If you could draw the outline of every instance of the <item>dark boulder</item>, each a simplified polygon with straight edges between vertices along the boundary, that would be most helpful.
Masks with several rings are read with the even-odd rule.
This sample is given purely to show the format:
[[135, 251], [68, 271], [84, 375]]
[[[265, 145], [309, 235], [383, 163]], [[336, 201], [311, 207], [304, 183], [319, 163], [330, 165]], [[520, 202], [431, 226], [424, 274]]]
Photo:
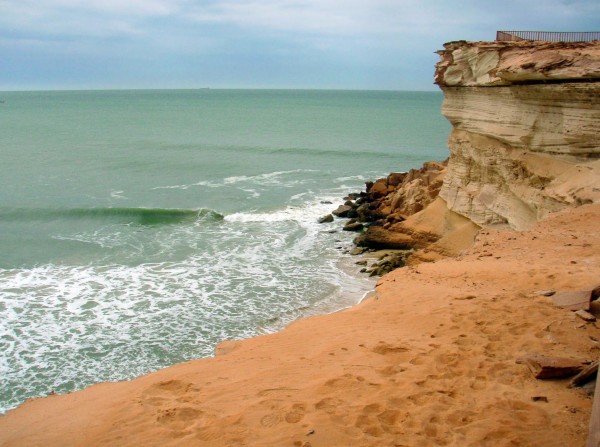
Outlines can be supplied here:
[[354, 242], [357, 246], [360, 246], [377, 249], [382, 249], [386, 248], [395, 249], [403, 249], [405, 250], [413, 248], [416, 244], [414, 239], [410, 236], [406, 234], [390, 231], [378, 226], [370, 226], [366, 231], [355, 239]]
[[332, 214], [338, 217], [348, 217], [348, 213], [354, 209], [350, 206], [346, 205], [340, 205], [336, 210], [332, 211]]
[[358, 222], [348, 222], [343, 228], [344, 231], [361, 231], [364, 227], [362, 223]]
[[318, 223], [329, 223], [334, 221], [334, 218], [332, 214], [327, 214], [329, 215], [322, 216], [322, 217], [318, 219]]

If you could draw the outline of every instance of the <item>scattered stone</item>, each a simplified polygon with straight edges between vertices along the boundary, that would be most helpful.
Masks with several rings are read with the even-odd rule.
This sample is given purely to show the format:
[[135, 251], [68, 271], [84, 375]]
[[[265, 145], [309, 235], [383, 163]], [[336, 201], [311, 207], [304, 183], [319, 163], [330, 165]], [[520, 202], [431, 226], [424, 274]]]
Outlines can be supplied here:
[[363, 246], [378, 249], [409, 249], [416, 245], [416, 241], [409, 235], [401, 233], [390, 231], [378, 226], [370, 226], [366, 231], [355, 239], [354, 243], [359, 246]]
[[584, 310], [580, 309], [580, 310], [575, 311], [575, 315], [587, 322], [594, 322], [596, 321], [596, 317], [590, 313]]
[[360, 260], [362, 261], [358, 261], [354, 264], [358, 265], [365, 266], [367, 265], [367, 260]]
[[383, 197], [387, 195], [389, 191], [387, 184], [387, 179], [379, 179], [372, 183], [370, 187], [367, 187], [367, 194], [374, 199], [378, 199]]
[[322, 201], [319, 203], [324, 204], [333, 204], [333, 202], [329, 201]]
[[540, 296], [544, 296], [549, 297], [554, 295], [555, 293], [556, 295], [556, 291], [554, 290], [548, 289], [550, 290], [542, 290], [534, 292], [534, 294]]
[[567, 309], [576, 311], [582, 309], [586, 311], [590, 309], [590, 305], [592, 293], [592, 290], [587, 290], [583, 291], [578, 291], [558, 292], [551, 297], [555, 306]]
[[599, 363], [600, 361], [596, 361], [590, 365], [585, 368], [570, 381], [569, 386], [571, 388], [576, 387], [580, 387], [596, 378], [599, 367]]
[[531, 397], [532, 401], [537, 402], [544, 402], [548, 403], [549, 401], [547, 397], [545, 396], [533, 396]]
[[351, 222], [347, 224], [343, 227], [344, 232], [345, 231], [361, 231], [364, 227], [362, 223], [358, 222]]
[[585, 366], [583, 362], [569, 358], [557, 357], [547, 357], [540, 354], [532, 353], [533, 354], [528, 354], [522, 358], [517, 359], [516, 363], [527, 365], [534, 375], [536, 379], [544, 380], [545, 379], [560, 379], [570, 377], [577, 374], [583, 370]]
[[348, 217], [348, 213], [354, 209], [350, 206], [346, 205], [340, 205], [336, 210], [332, 211], [332, 214], [338, 217]]
[[334, 218], [332, 214], [328, 214], [318, 219], [318, 223], [322, 224], [323, 223], [329, 223], [334, 221]]
[[363, 254], [366, 250], [367, 252], [367, 248], [363, 247], [356, 247], [350, 250], [349, 249], [349, 254], [352, 255], [358, 255]]
[[476, 296], [474, 295], [465, 295], [467, 296], [463, 296], [455, 297], [455, 300], [471, 300], [476, 298]]
[[404, 180], [407, 175], [407, 171], [402, 173], [390, 173], [387, 178], [388, 185], [393, 186], [393, 187], [397, 186]]
[[379, 257], [379, 261], [374, 263], [368, 268], [364, 270], [365, 273], [369, 273], [371, 277], [372, 276], [382, 276], [398, 268], [404, 267], [406, 264], [406, 257], [408, 256], [409, 250], [404, 252], [386, 254]]

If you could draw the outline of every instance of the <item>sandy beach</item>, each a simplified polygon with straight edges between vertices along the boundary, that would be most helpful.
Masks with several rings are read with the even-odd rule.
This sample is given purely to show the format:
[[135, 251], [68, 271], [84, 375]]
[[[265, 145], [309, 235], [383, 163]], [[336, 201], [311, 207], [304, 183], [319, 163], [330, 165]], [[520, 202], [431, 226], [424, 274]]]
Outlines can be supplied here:
[[595, 323], [586, 323], [570, 311], [553, 306], [551, 299], [536, 292], [543, 290], [572, 291], [598, 286], [600, 205], [588, 205], [551, 215], [527, 231], [483, 229], [473, 246], [460, 256], [396, 270], [379, 280], [374, 297], [347, 311], [300, 320], [280, 332], [243, 341], [227, 341], [218, 346], [216, 357], [180, 364], [127, 382], [101, 384], [71, 394], [31, 400], [0, 418], [0, 446], [298, 446], [584, 446], [593, 402], [585, 390], [567, 388], [568, 380], [537, 380], [526, 366], [515, 361], [529, 352], [592, 361], [600, 356], [600, 332]]

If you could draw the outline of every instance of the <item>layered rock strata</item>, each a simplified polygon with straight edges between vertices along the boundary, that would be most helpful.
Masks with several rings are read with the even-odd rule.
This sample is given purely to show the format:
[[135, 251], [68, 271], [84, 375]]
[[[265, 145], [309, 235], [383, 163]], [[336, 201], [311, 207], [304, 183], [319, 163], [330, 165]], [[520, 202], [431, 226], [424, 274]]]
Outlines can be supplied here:
[[468, 218], [479, 225], [505, 224], [516, 229], [522, 229], [549, 213], [570, 206], [600, 202], [600, 43], [498, 42], [461, 42], [446, 43], [436, 67], [435, 81], [444, 92], [443, 114], [454, 126], [449, 139], [450, 156], [448, 170], [440, 196], [447, 204], [449, 209]]
[[522, 230], [551, 212], [588, 203], [600, 203], [600, 43], [506, 42], [459, 42], [446, 43], [436, 67], [435, 80], [444, 93], [442, 113], [454, 126], [448, 141], [451, 156], [446, 164], [426, 163], [422, 169], [403, 174], [393, 174], [368, 185], [354, 207], [353, 216], [369, 225], [366, 231], [356, 239], [356, 244], [371, 248], [418, 249], [409, 262], [437, 259], [441, 255], [456, 255], [469, 246], [480, 226], [500, 225]]

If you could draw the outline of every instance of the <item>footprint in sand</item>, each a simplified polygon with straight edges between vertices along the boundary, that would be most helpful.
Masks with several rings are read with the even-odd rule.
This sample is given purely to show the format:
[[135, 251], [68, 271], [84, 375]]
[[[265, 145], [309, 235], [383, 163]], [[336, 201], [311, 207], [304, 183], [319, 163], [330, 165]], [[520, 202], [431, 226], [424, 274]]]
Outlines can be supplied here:
[[330, 398], [325, 398], [314, 404], [315, 409], [324, 411], [325, 412], [331, 414], [335, 413], [337, 409], [343, 406], [347, 406], [347, 402], [333, 397], [328, 397]]
[[410, 347], [399, 345], [394, 345], [387, 343], [381, 340], [375, 347], [371, 349], [371, 351], [378, 354], [383, 355], [397, 354], [410, 351]]
[[159, 382], [147, 388], [142, 392], [140, 401], [144, 406], [157, 407], [174, 402], [180, 402], [180, 403], [193, 401], [200, 390], [192, 384], [193, 383], [177, 380]]
[[384, 377], [389, 377], [394, 376], [407, 370], [406, 369], [406, 368], [396, 365], [392, 365], [394, 366], [388, 366], [384, 368], [377, 370], [378, 374]]
[[364, 406], [360, 415], [356, 418], [355, 427], [359, 429], [364, 433], [374, 437], [380, 437], [387, 433], [397, 433], [399, 429], [399, 421], [401, 414], [399, 411], [383, 407], [382, 405], [376, 403]]
[[205, 441], [209, 441], [221, 436], [221, 434], [215, 424], [217, 420], [216, 416], [203, 411], [197, 408], [187, 407], [176, 407], [172, 408], [162, 409], [157, 412], [156, 421], [160, 424], [170, 430], [170, 437], [177, 438], [194, 433], [197, 438]]
[[296, 403], [290, 406], [284, 405], [277, 401], [264, 401], [260, 404], [269, 406], [269, 413], [263, 416], [260, 420], [261, 425], [265, 427], [273, 427], [285, 421], [286, 423], [293, 424], [299, 423], [304, 418], [306, 411], [306, 405], [303, 403]]
[[423, 365], [427, 360], [427, 354], [420, 354], [416, 356], [409, 361], [410, 364], [417, 366]]
[[260, 421], [261, 425], [265, 427], [273, 427], [277, 425], [283, 421], [283, 415], [282, 415], [278, 413], [271, 413], [262, 417]]
[[293, 405], [291, 409], [286, 413], [285, 417], [285, 421], [291, 424], [299, 423], [304, 417], [306, 410], [306, 405], [298, 403]]

